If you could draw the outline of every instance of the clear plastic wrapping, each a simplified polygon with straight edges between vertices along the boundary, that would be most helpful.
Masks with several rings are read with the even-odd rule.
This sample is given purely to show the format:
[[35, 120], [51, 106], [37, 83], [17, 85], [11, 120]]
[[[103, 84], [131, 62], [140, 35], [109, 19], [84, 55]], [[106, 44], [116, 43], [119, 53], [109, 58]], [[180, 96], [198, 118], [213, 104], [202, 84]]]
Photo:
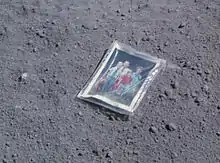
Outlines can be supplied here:
[[110, 47], [97, 67], [95, 71], [84, 87], [80, 92], [77, 97], [84, 100], [97, 104], [110, 109], [114, 111], [122, 114], [126, 114], [133, 113], [137, 108], [147, 91], [147, 90], [151, 85], [160, 72], [164, 69], [166, 65], [166, 61], [152, 56], [147, 53], [139, 52], [131, 47], [121, 43], [115, 41]]

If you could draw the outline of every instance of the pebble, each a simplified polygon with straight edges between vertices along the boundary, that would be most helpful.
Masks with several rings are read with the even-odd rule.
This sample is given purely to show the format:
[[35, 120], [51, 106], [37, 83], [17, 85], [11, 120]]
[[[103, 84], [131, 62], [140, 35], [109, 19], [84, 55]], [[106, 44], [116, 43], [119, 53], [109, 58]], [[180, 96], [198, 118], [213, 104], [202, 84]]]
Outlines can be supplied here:
[[172, 91], [170, 90], [165, 90], [165, 92], [164, 92], [167, 97], [171, 97], [172, 95]]
[[211, 70], [209, 69], [207, 69], [203, 72], [205, 72], [205, 74], [211, 74]]
[[143, 41], [149, 41], [150, 39], [146, 36], [145, 36], [140, 39]]
[[205, 84], [203, 88], [202, 88], [205, 93], [208, 93], [209, 91], [209, 87], [206, 85]]
[[220, 131], [215, 134], [220, 137]]
[[179, 85], [178, 82], [175, 81], [171, 83], [171, 87], [174, 89], [176, 89], [178, 86]]
[[21, 76], [22, 79], [25, 80], [27, 79], [28, 75], [28, 73], [23, 73]]
[[29, 40], [27, 43], [28, 45], [32, 45], [33, 44], [33, 40]]
[[96, 25], [94, 25], [93, 30], [97, 30], [98, 28], [98, 26]]
[[149, 131], [152, 133], [158, 133], [158, 129], [156, 127], [152, 126], [149, 128]]
[[111, 151], [109, 151], [106, 156], [106, 158], [113, 158], [113, 152]]
[[199, 105], [203, 102], [203, 98], [199, 97], [196, 97], [194, 101], [195, 103]]
[[37, 48], [35, 48], [34, 47], [33, 52], [37, 52]]
[[45, 34], [43, 30], [39, 30], [38, 32], [35, 33], [41, 38], [44, 38], [45, 36]]
[[7, 142], [4, 144], [8, 147], [10, 147], [10, 146], [9, 142]]
[[80, 110], [78, 113], [79, 116], [83, 116], [83, 114]]
[[175, 152], [171, 152], [171, 158], [174, 159], [178, 157], [177, 153]]
[[6, 159], [4, 159], [3, 158], [2, 163], [8, 163]]
[[165, 41], [164, 46], [168, 46], [169, 44], [170, 43], [166, 42]]
[[89, 29], [89, 27], [84, 24], [82, 24], [82, 28], [87, 29]]
[[166, 129], [170, 131], [178, 130], [177, 129], [177, 128], [176, 124], [172, 123], [170, 123], [166, 125]]
[[185, 23], [181, 23], [178, 27], [178, 28], [182, 28], [185, 27]]
[[114, 120], [114, 116], [110, 115], [109, 118], [109, 120], [113, 121]]
[[192, 90], [191, 95], [193, 98], [198, 96], [197, 95], [197, 94], [194, 90], [193, 92]]

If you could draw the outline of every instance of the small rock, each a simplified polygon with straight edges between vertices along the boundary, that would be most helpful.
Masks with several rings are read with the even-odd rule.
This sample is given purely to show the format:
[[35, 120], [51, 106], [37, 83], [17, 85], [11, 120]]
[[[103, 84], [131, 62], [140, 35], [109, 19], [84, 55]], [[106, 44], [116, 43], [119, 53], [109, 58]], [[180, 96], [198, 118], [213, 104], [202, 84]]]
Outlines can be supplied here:
[[147, 41], [151, 40], [147, 37], [145, 36], [141, 38], [141, 41]]
[[21, 79], [26, 80], [28, 76], [28, 73], [24, 73], [21, 75]]
[[134, 150], [133, 153], [134, 155], [138, 155], [140, 153], [136, 150]]
[[78, 156], [82, 156], [82, 153], [78, 153]]
[[51, 24], [55, 25], [56, 23], [56, 21], [54, 20], [52, 20]]
[[199, 97], [196, 97], [194, 101], [197, 105], [199, 105], [203, 102], [203, 98]]
[[191, 67], [191, 62], [190, 61], [186, 61], [183, 65], [183, 67], [187, 67], [187, 68]]
[[175, 152], [171, 152], [171, 159], [174, 159], [178, 157], [177, 153]]
[[83, 114], [80, 110], [78, 113], [79, 116], [83, 116]]
[[182, 23], [178, 26], [178, 28], [182, 28], [186, 26], [184, 25], [186, 24]]
[[192, 91], [191, 94], [192, 97], [194, 98], [198, 96], [196, 92], [194, 91]]
[[172, 95], [172, 90], [165, 90], [165, 92], [164, 92], [167, 97], [171, 97]]
[[33, 52], [37, 52], [37, 48], [35, 48], [34, 47]]
[[89, 29], [89, 27], [84, 24], [82, 24], [82, 28], [87, 29]]
[[6, 159], [4, 159], [3, 158], [2, 163], [8, 163]]
[[45, 34], [43, 30], [40, 30], [36, 32], [37, 36], [41, 37], [39, 38], [44, 38], [45, 36]]
[[201, 89], [206, 93], [210, 92], [209, 91], [209, 87], [207, 85], [203, 85], [205, 86]]
[[108, 13], [106, 12], [101, 16], [104, 18], [106, 18], [108, 15]]
[[109, 118], [109, 120], [113, 121], [114, 120], [114, 116], [110, 115]]
[[93, 30], [97, 30], [98, 28], [98, 26], [96, 25], [94, 25]]
[[126, 142], [127, 146], [128, 145], [132, 143], [132, 140], [131, 139], [127, 139]]
[[201, 76], [202, 74], [202, 70], [200, 68], [198, 71], [197, 69], [197, 74]]
[[169, 44], [170, 43], [166, 42], [165, 41], [164, 46], [168, 46]]
[[120, 9], [119, 9], [115, 11], [118, 13], [120, 13]]
[[152, 133], [156, 133], [154, 134], [158, 133], [158, 129], [156, 127], [152, 126], [149, 128], [149, 131]]
[[99, 154], [98, 150], [94, 150], [91, 152], [97, 156], [99, 156]]
[[10, 147], [10, 146], [9, 142], [7, 142], [4, 144], [8, 147]]
[[113, 158], [113, 152], [111, 151], [109, 151], [106, 156], [106, 158]]
[[33, 44], [33, 40], [29, 40], [27, 43], [27, 45], [32, 45]]
[[176, 89], [178, 86], [179, 85], [177, 81], [175, 81], [171, 83], [171, 87], [174, 89]]
[[203, 72], [206, 74], [211, 74], [211, 70], [209, 69], [207, 69]]
[[170, 123], [166, 125], [166, 129], [170, 131], [178, 130], [177, 129], [177, 128], [176, 124], [172, 123]]
[[220, 137], [220, 131], [215, 134]]

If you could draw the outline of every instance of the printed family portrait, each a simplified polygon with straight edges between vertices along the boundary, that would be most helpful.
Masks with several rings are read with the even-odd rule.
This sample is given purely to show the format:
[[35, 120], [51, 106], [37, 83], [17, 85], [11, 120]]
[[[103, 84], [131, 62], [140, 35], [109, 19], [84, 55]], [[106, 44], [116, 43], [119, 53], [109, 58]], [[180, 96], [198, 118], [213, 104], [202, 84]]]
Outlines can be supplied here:
[[130, 105], [134, 97], [147, 77], [150, 71], [151, 70], [152, 70], [155, 65], [155, 63], [148, 61], [142, 59], [135, 56], [130, 55], [127, 53], [117, 49], [116, 48], [111, 57], [103, 70], [96, 81], [89, 94], [95, 95], [97, 94], [106, 97], [119, 103], [125, 104], [126, 105]]

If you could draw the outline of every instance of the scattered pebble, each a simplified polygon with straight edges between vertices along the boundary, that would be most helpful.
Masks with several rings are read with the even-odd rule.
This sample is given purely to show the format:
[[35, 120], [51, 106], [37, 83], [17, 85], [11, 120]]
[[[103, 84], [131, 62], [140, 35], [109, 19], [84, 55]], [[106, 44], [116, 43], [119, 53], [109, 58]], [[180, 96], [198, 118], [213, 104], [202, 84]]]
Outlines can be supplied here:
[[197, 74], [201, 76], [202, 76], [202, 70], [200, 68], [198, 71], [197, 69]]
[[211, 74], [211, 70], [209, 69], [207, 69], [203, 72], [205, 72], [205, 74]]
[[210, 92], [209, 91], [209, 87], [207, 85], [203, 85], [205, 86], [201, 89], [206, 93]]
[[110, 115], [109, 118], [109, 120], [113, 121], [114, 120], [114, 116]]
[[3, 158], [2, 163], [8, 163], [6, 159], [4, 159]]
[[203, 102], [203, 98], [201, 97], [196, 97], [194, 101], [197, 105], [199, 105]]
[[113, 158], [113, 152], [111, 151], [109, 151], [106, 156], [106, 158]]
[[172, 90], [165, 90], [165, 92], [164, 92], [167, 97], [171, 97], [172, 95]]
[[145, 36], [141, 38], [141, 41], [149, 41], [150, 39], [146, 36]]
[[149, 128], [149, 131], [152, 133], [156, 133], [154, 134], [158, 133], [158, 129], [156, 127], [152, 126]]
[[54, 20], [53, 19], [51, 23], [54, 25], [56, 24], [56, 21]]
[[83, 114], [80, 110], [78, 113], [79, 116], [83, 116]]
[[85, 29], [89, 29], [89, 27], [84, 24], [83, 23], [81, 27]]
[[23, 73], [21, 76], [22, 79], [25, 80], [27, 79], [28, 75], [28, 73]]
[[171, 158], [174, 159], [178, 157], [178, 154], [175, 152], [171, 152]]
[[136, 150], [134, 150], [133, 153], [134, 155], [138, 155], [140, 153]]
[[7, 142], [4, 144], [8, 147], [10, 147], [10, 146], [9, 142]]
[[169, 44], [170, 43], [166, 42], [165, 41], [164, 46], [168, 46]]
[[197, 94], [194, 90], [193, 92], [192, 90], [191, 95], [193, 98], [198, 96], [197, 95]]
[[178, 27], [178, 28], [182, 28], [185, 27], [185, 23], [181, 23]]
[[27, 43], [28, 45], [32, 45], [33, 44], [33, 40], [29, 40]]
[[93, 30], [97, 30], [98, 28], [98, 26], [96, 25], [94, 25]]
[[43, 30], [40, 30], [36, 32], [37, 36], [41, 37], [39, 38], [44, 38], [45, 36], [45, 34]]
[[179, 85], [177, 81], [175, 81], [171, 83], [171, 87], [174, 89], [176, 89]]
[[177, 129], [177, 128], [176, 124], [172, 123], [170, 123], [166, 125], [166, 129], [170, 131], [178, 130]]
[[37, 52], [37, 48], [33, 48], [33, 52]]

